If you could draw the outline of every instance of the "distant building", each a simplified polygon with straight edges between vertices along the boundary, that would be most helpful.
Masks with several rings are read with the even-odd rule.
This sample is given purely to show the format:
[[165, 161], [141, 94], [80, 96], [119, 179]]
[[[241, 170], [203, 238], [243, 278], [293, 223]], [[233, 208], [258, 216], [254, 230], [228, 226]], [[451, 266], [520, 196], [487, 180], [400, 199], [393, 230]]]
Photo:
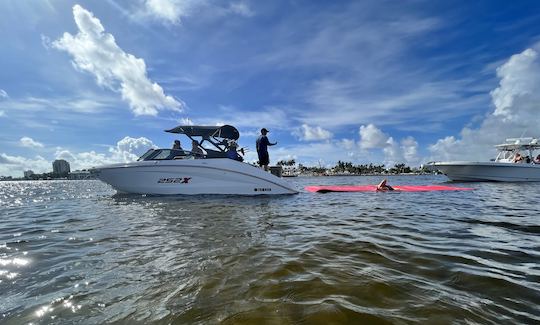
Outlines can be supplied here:
[[68, 179], [73, 180], [84, 180], [95, 179], [95, 176], [92, 174], [87, 170], [75, 170], [77, 171], [70, 172], [68, 176]]
[[70, 170], [70, 166], [68, 162], [64, 160], [60, 159], [61, 160], [55, 160], [53, 163], [53, 173], [57, 175], [62, 175], [66, 176], [69, 174]]
[[34, 172], [31, 170], [26, 170], [28, 171], [24, 171], [24, 178], [30, 178], [33, 174], [34, 176]]

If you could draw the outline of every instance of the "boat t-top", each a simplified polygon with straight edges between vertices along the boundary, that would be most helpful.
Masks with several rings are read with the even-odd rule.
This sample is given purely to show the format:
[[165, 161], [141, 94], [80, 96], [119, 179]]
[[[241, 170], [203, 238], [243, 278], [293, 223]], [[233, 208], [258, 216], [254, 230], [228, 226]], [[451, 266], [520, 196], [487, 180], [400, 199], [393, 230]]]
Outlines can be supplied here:
[[496, 158], [488, 162], [469, 162], [465, 161], [435, 162], [428, 163], [425, 167], [431, 170], [439, 170], [453, 181], [492, 181], [511, 182], [540, 181], [540, 162], [535, 155], [535, 151], [540, 150], [540, 144], [538, 138], [514, 138], [506, 139], [506, 142], [495, 146], [498, 151]]
[[92, 172], [102, 181], [110, 185], [120, 193], [129, 193], [159, 195], [173, 195], [218, 194], [251, 195], [295, 194], [299, 192], [283, 179], [252, 165], [238, 160], [227, 158], [232, 146], [239, 139], [240, 135], [237, 129], [229, 124], [221, 126], [179, 126], [165, 131], [171, 133], [186, 135], [190, 139], [197, 142], [198, 146], [205, 150], [190, 151], [179, 149], [150, 149], [136, 161], [102, 166], [94, 168]]

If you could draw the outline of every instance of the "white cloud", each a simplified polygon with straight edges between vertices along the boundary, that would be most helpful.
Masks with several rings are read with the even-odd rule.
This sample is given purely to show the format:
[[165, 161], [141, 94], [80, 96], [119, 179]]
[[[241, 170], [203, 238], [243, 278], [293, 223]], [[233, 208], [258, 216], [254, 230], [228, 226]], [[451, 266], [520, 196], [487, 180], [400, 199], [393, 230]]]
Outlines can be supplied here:
[[433, 156], [432, 155], [431, 160], [435, 159], [439, 160], [443, 160], [460, 159], [465, 155], [460, 147], [461, 140], [457, 140], [454, 136], [448, 136], [444, 138], [437, 140], [436, 143], [429, 146], [428, 150], [432, 152]]
[[203, 125], [221, 125], [228, 124], [240, 128], [244, 127], [251, 128], [255, 126], [265, 127], [268, 129], [281, 129], [288, 128], [291, 120], [285, 109], [277, 107], [266, 107], [250, 111], [242, 110], [233, 106], [219, 105], [219, 114], [212, 114], [212, 116], [220, 116], [220, 121], [213, 117], [209, 118], [197, 118], [197, 122]]
[[37, 173], [41, 173], [45, 172], [52, 171], [52, 162], [48, 161], [41, 156], [37, 156], [33, 159], [23, 157], [19, 156], [11, 156], [1, 152], [0, 157], [0, 175], [9, 176], [15, 176], [22, 177], [25, 170], [31, 170]]
[[389, 136], [384, 133], [373, 124], [368, 124], [367, 126], [363, 125], [361, 126], [359, 131], [360, 137], [360, 147], [363, 149], [383, 148], [388, 145], [387, 140], [388, 142]]
[[36, 141], [29, 137], [25, 137], [27, 136], [23, 137], [22, 137], [19, 142], [21, 146], [31, 148], [42, 148], [45, 146], [41, 143]]
[[342, 147], [347, 150], [349, 150], [349, 151], [354, 149], [356, 145], [355, 141], [351, 139], [342, 139], [338, 141], [340, 147]]
[[4, 99], [9, 98], [9, 97], [6, 91], [2, 89], [0, 89], [0, 99]]
[[404, 163], [410, 166], [419, 166], [420, 159], [417, 154], [418, 150], [418, 142], [412, 137], [410, 136], [403, 139], [398, 143], [391, 137], [387, 139], [386, 146], [383, 150], [385, 156], [384, 160], [386, 166], [392, 166], [400, 163]]
[[247, 17], [253, 16], [254, 12], [245, 1], [240, 1], [234, 2], [226, 6], [220, 6], [207, 0], [145, 0], [143, 12], [136, 13], [136, 16], [147, 16], [155, 20], [171, 25], [180, 25], [185, 18], [198, 14], [200, 20], [204, 9], [207, 17], [219, 17], [231, 14]]
[[75, 170], [88, 169], [88, 168], [100, 165], [114, 163], [119, 162], [114, 160], [109, 156], [102, 153], [98, 153], [94, 151], [74, 153], [66, 149], [58, 148], [55, 154], [55, 159], [63, 159], [67, 161], [70, 165], [70, 170]]
[[514, 55], [504, 64], [497, 69], [497, 75], [500, 79], [499, 87], [491, 92], [492, 99], [495, 106], [494, 116], [501, 116], [504, 122], [509, 121], [513, 122], [526, 120], [530, 118], [538, 118], [540, 111], [538, 104], [540, 101], [540, 93], [537, 88], [540, 84], [540, 65], [538, 59], [538, 52], [532, 49], [528, 49], [520, 54]]
[[478, 128], [465, 127], [461, 131], [459, 137], [447, 136], [428, 147], [432, 155], [429, 160], [487, 160], [494, 157], [496, 152], [492, 145], [504, 142], [506, 138], [526, 136], [540, 137], [539, 129], [540, 121], [540, 92], [536, 91], [540, 88], [540, 63], [538, 53], [539, 43], [538, 45], [513, 56], [497, 69], [497, 75], [500, 79], [499, 86], [491, 92], [494, 109], [491, 113], [487, 115]]
[[127, 136], [120, 140], [119, 140], [115, 146], [110, 146], [108, 150], [108, 154], [98, 153], [94, 151], [82, 152], [71, 152], [70, 150], [62, 148], [57, 148], [55, 155], [55, 159], [63, 159], [69, 162], [72, 170], [86, 169], [106, 164], [130, 162], [136, 160], [149, 149], [157, 147], [152, 141], [144, 137], [134, 138]]
[[404, 162], [405, 161], [412, 165], [416, 165], [419, 163], [420, 159], [418, 155], [418, 143], [413, 137], [409, 136], [401, 140], [401, 149], [403, 153]]
[[[305, 94], [305, 100], [313, 110], [298, 113], [302, 121], [309, 124], [323, 124], [329, 127], [338, 127], [376, 121], [378, 125], [397, 125], [401, 128], [411, 128], [416, 125], [419, 118], [424, 121], [422, 126], [416, 127], [420, 130], [436, 127], [441, 128], [440, 120], [448, 120], [480, 110], [488, 102], [486, 94], [477, 90], [472, 95], [466, 92], [471, 90], [472, 79], [433, 81], [425, 80], [425, 76], [413, 75], [396, 79], [395, 84], [396, 90], [388, 91], [384, 85], [386, 81], [382, 81], [375, 77], [371, 80], [364, 80], [365, 75], [360, 74], [344, 80], [336, 79], [324, 79], [314, 82], [311, 88]], [[405, 75], [406, 71], [387, 71], [388, 78], [394, 78], [393, 74], [400, 75]], [[415, 82], [403, 82], [403, 79], [416, 80]], [[421, 111], [422, 115], [417, 114]]]
[[366, 126], [362, 125], [359, 131], [360, 136], [359, 147], [367, 152], [371, 150], [382, 149], [384, 156], [384, 164], [387, 166], [392, 166], [399, 163], [404, 163], [413, 166], [417, 166], [421, 160], [418, 156], [418, 142], [413, 137], [409, 136], [398, 141], [385, 133], [374, 125], [370, 124]]
[[399, 146], [394, 140], [392, 137], [389, 137], [386, 142], [386, 145], [383, 150], [385, 158], [384, 159], [385, 165], [390, 166], [403, 159], [400, 151]]
[[183, 125], [194, 125], [193, 121], [191, 119], [187, 118], [181, 118], [180, 120], [180, 124]]
[[305, 141], [309, 141], [328, 140], [333, 136], [331, 132], [324, 129], [319, 126], [312, 127], [304, 123], [300, 128], [294, 131], [293, 134], [297, 136], [300, 140]]
[[112, 159], [121, 162], [125, 162], [134, 161], [149, 149], [157, 147], [152, 141], [144, 137], [134, 138], [127, 136], [121, 140], [117, 142], [116, 147], [112, 147], [108, 150], [112, 155]]
[[[57, 147], [54, 155], [54, 159], [48, 160], [40, 156], [33, 158], [28, 158], [17, 156], [11, 156], [4, 153], [0, 153], [0, 175], [22, 176], [22, 171], [30, 169], [37, 173], [52, 172], [52, 161], [55, 159], [64, 159], [70, 163], [71, 170], [85, 169], [105, 164], [118, 163], [134, 161], [149, 149], [158, 147], [152, 141], [144, 137], [135, 138], [127, 136], [117, 142], [115, 146], [110, 146], [107, 153], [99, 153], [94, 151], [80, 152], [73, 152], [65, 148]], [[31, 142], [38, 143], [25, 136], [20, 142], [31, 143]]]
[[246, 2], [236, 2], [230, 4], [229, 9], [231, 12], [239, 15], [247, 17], [251, 17], [254, 16], [254, 12], [252, 10], [248, 5]]
[[184, 105], [181, 101], [165, 94], [161, 86], [148, 79], [145, 61], [123, 51], [116, 43], [114, 36], [106, 32], [99, 19], [79, 5], [74, 5], [73, 13], [79, 32], [74, 36], [66, 32], [62, 37], [52, 43], [53, 47], [67, 52], [72, 55], [74, 68], [89, 72], [95, 76], [99, 85], [121, 92], [123, 99], [128, 102], [135, 115], [157, 115], [159, 110], [166, 110], [181, 111]]
[[181, 23], [181, 18], [188, 16], [195, 10], [197, 6], [205, 5], [207, 1], [199, 0], [145, 0], [145, 8], [150, 16], [156, 19], [161, 20], [167, 23], [173, 24], [177, 24]]
[[1, 117], [5, 116], [5, 111], [1, 110], [0, 110], [0, 117]]
[[43, 47], [47, 50], [49, 50], [51, 46], [51, 42], [52, 43], [49, 37], [45, 35], [41, 34], [41, 43]]
[[31, 97], [24, 98], [8, 101], [10, 109], [24, 111], [48, 111], [49, 113], [60, 110], [65, 111], [70, 111], [82, 113], [97, 113], [101, 112], [108, 107], [114, 106], [118, 102], [111, 98], [105, 98], [102, 96], [99, 97], [92, 94], [84, 94], [85, 97], [59, 97], [53, 98]]

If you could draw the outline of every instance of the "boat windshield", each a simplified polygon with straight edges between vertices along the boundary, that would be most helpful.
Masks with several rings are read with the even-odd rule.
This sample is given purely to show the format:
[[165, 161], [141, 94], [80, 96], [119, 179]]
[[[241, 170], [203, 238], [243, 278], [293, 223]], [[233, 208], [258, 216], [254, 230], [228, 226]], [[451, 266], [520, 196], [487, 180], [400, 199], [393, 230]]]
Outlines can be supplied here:
[[[495, 146], [499, 152], [497, 156], [493, 161], [500, 162], [506, 162], [513, 163], [515, 162], [538, 163], [535, 155], [535, 151], [540, 149], [540, 144], [538, 143], [538, 139], [532, 138], [512, 138], [510, 139], [506, 139], [505, 143]], [[519, 156], [523, 158], [519, 160], [514, 160]]]
[[136, 160], [139, 161], [146, 160], [147, 157], [151, 155], [154, 151], [154, 149], [150, 149], [139, 158]]
[[183, 150], [169, 149], [151, 149], [138, 159], [139, 161], [144, 160], [144, 161], [151, 160], [162, 160], [183, 159], [190, 153]]

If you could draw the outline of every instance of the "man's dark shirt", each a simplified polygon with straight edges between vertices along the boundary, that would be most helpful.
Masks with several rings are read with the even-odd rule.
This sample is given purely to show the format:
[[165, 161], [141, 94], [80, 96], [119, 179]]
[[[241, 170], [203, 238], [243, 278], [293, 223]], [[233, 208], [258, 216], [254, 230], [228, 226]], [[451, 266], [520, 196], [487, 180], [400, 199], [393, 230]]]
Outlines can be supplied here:
[[259, 154], [264, 154], [268, 155], [267, 146], [270, 144], [268, 139], [267, 136], [264, 135], [260, 135], [256, 141], [256, 145], [257, 151]]

